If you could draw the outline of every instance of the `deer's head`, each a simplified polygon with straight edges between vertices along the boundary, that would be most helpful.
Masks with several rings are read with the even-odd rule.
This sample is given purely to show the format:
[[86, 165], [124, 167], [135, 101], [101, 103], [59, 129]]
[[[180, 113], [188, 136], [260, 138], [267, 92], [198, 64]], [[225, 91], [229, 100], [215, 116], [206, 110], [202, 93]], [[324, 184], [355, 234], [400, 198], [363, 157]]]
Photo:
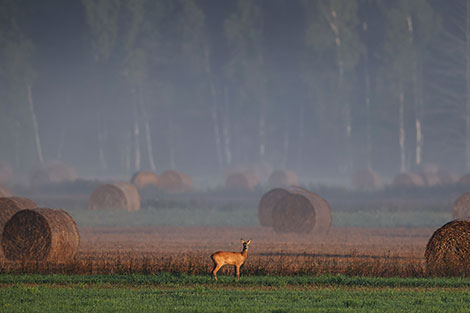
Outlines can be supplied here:
[[241, 242], [243, 245], [243, 250], [248, 250], [248, 246], [251, 242], [251, 240], [245, 241], [242, 239], [241, 238]]

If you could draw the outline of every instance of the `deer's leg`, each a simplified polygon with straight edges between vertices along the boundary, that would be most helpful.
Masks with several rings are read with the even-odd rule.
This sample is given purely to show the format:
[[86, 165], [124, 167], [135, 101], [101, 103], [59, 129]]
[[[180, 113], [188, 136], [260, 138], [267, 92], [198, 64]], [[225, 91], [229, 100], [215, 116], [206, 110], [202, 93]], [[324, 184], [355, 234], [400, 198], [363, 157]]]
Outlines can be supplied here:
[[217, 277], [217, 273], [222, 266], [221, 264], [216, 264], [215, 262], [214, 267], [214, 268], [212, 272], [212, 273], [216, 281], [218, 280]]
[[236, 266], [238, 265], [234, 266], [236, 267], [236, 272], [237, 282], [239, 280], [240, 272], [240, 266]]

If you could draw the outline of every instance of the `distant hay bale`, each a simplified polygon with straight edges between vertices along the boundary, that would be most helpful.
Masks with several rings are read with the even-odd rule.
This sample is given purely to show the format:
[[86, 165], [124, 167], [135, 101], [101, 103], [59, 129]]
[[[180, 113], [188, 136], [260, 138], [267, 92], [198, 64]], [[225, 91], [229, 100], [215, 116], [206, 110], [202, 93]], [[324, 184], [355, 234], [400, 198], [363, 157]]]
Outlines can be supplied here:
[[299, 180], [297, 175], [295, 172], [288, 170], [277, 170], [273, 172], [272, 172], [268, 180], [268, 186], [271, 188], [282, 187], [294, 185], [299, 185]]
[[136, 173], [135, 173], [131, 180], [131, 181], [137, 188], [142, 189], [148, 187], [153, 187], [157, 188], [158, 186], [159, 180], [158, 176], [154, 173], [150, 171], [140, 171]]
[[454, 219], [470, 217], [470, 192], [465, 192], [467, 193], [462, 194], [454, 203], [452, 210], [452, 214]]
[[470, 174], [467, 174], [463, 176], [459, 179], [458, 183], [464, 185], [470, 185]]
[[[5, 225], [14, 214], [20, 210], [37, 208], [37, 205], [31, 200], [26, 198], [14, 197], [1, 197], [0, 200], [0, 243], [1, 241], [1, 236]], [[3, 251], [0, 247], [0, 259], [4, 257], [3, 255]]]
[[13, 195], [13, 194], [8, 188], [0, 186], [0, 197], [12, 197]]
[[394, 178], [393, 183], [395, 186], [406, 187], [421, 187], [425, 185], [423, 179], [420, 175], [413, 173], [401, 173]]
[[240, 173], [234, 173], [228, 176], [225, 183], [225, 188], [230, 190], [245, 191], [250, 191], [254, 190], [257, 185], [259, 184], [259, 180], [257, 176], [255, 174], [247, 172], [242, 172]]
[[265, 193], [260, 200], [258, 207], [258, 215], [259, 221], [262, 226], [272, 226], [272, 213], [273, 209], [280, 200], [285, 196], [291, 194], [286, 189], [280, 188], [275, 188]]
[[383, 188], [384, 183], [378, 174], [373, 171], [369, 169], [363, 169], [355, 172], [352, 176], [351, 181], [353, 188], [360, 190], [375, 190]]
[[456, 184], [459, 180], [459, 178], [456, 174], [446, 170], [439, 170], [437, 174], [441, 183], [441, 184], [446, 185]]
[[44, 208], [37, 208], [35, 209], [28, 209], [19, 211], [11, 217], [3, 229], [2, 246], [5, 257], [9, 260], [36, 261], [44, 261], [58, 263], [66, 263], [72, 261], [78, 250], [80, 239], [79, 232], [76, 224], [72, 217], [64, 210], [55, 210]]
[[13, 177], [13, 170], [6, 162], [0, 161], [0, 185], [6, 185], [10, 184]]
[[438, 174], [433, 172], [422, 172], [424, 173], [419, 173], [423, 181], [425, 186], [430, 186], [428, 187], [439, 185], [441, 184], [441, 182]]
[[470, 275], [470, 262], [467, 261], [470, 259], [470, 220], [466, 219], [462, 219], [449, 222], [434, 232], [427, 244], [425, 254], [427, 271], [430, 275], [437, 276], [466, 276]]
[[176, 194], [181, 193], [188, 191], [192, 189], [192, 180], [187, 174], [173, 170], [167, 170], [160, 175], [158, 184], [159, 188], [168, 193]]
[[303, 233], [327, 233], [331, 226], [331, 209], [327, 201], [317, 194], [299, 187], [295, 187], [289, 190], [289, 194], [281, 199], [274, 207], [272, 213], [272, 222], [274, 231], [282, 233], [288, 232]]
[[140, 196], [137, 189], [133, 184], [126, 182], [114, 182], [116, 183], [102, 185], [93, 191], [93, 192], [89, 199], [88, 207], [90, 210], [103, 209], [118, 209], [130, 211], [136, 211], [140, 209]]
[[30, 179], [30, 184], [35, 186], [40, 185], [44, 185], [57, 183], [70, 182], [75, 181], [78, 177], [77, 173], [73, 167], [57, 162], [53, 162], [36, 168], [31, 172]]

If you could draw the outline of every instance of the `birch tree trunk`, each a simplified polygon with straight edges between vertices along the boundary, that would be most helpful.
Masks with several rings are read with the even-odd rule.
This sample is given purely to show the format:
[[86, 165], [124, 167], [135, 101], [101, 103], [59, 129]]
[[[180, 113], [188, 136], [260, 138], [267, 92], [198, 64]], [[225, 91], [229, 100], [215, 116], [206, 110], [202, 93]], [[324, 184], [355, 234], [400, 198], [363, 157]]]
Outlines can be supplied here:
[[298, 166], [297, 170], [302, 170], [303, 168], [303, 163], [304, 143], [305, 136], [304, 115], [304, 111], [305, 111], [303, 102], [302, 104], [301, 102], [299, 109], [299, 122], [298, 143]]
[[26, 83], [30, 112], [33, 125], [33, 129], [35, 141], [36, 150], [39, 162], [42, 164], [44, 163], [43, 152], [42, 154], [42, 149], [39, 132], [37, 119], [36, 114], [34, 109], [34, 105], [32, 93], [32, 88], [30, 84]]
[[404, 98], [404, 93], [403, 86], [402, 82], [399, 82], [399, 136], [400, 158], [400, 172], [406, 172], [407, 169], [406, 166], [405, 134], [404, 111], [405, 107]]
[[140, 126], [139, 124], [137, 102], [135, 98], [135, 92], [133, 92], [134, 100], [133, 117], [134, 123], [133, 127], [134, 143], [134, 151], [135, 155], [134, 164], [134, 170], [138, 171], [139, 170], [141, 169], [141, 160], [140, 139]]
[[155, 172], [156, 171], [156, 167], [154, 159], [153, 148], [150, 125], [148, 114], [143, 98], [143, 91], [141, 86], [139, 89], [139, 98], [140, 106], [142, 113], [142, 118], [144, 122], [144, 126], [145, 134], [146, 145], [150, 169]]
[[225, 87], [224, 92], [224, 110], [223, 127], [224, 149], [224, 153], [226, 165], [231, 165], [232, 161], [231, 141], [230, 122], [229, 102], [227, 89]]
[[466, 124], [465, 143], [466, 151], [465, 158], [466, 170], [469, 171], [470, 169], [470, 0], [467, 0], [466, 5], [466, 54], [465, 52], [466, 58], [466, 101], [465, 120]]

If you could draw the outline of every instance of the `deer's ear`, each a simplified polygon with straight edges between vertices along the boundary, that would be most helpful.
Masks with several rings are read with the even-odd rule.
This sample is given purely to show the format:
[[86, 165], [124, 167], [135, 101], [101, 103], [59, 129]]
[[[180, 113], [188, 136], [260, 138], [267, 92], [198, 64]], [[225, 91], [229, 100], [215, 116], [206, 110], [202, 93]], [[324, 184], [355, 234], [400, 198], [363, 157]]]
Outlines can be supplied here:
[[251, 242], [251, 240], [250, 240], [246, 242], [248, 246]]
[[243, 238], [242, 240], [241, 238], [240, 240], [243, 245], [244, 242]]

